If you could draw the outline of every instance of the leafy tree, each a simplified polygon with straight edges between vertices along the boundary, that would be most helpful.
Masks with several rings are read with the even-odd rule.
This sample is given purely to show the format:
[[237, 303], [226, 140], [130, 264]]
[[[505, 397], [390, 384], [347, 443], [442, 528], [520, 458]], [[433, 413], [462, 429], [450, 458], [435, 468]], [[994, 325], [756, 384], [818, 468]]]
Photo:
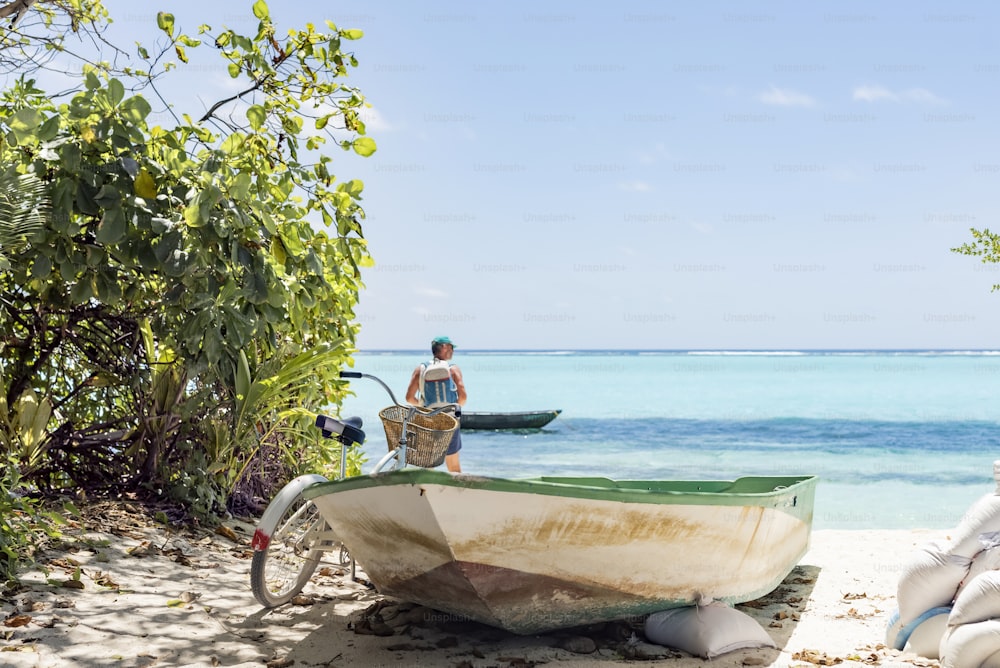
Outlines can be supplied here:
[[[970, 230], [974, 240], [952, 249], [953, 252], [980, 258], [982, 263], [1000, 263], [1000, 234], [992, 232], [988, 229], [978, 230], [974, 228]], [[991, 290], [996, 291], [1000, 290], [1000, 284], [994, 284]]]
[[[138, 44], [134, 57], [118, 67], [126, 52], [101, 41], [109, 18], [99, 0], [14, 0], [0, 7], [0, 16], [14, 19], [0, 30], [0, 68], [26, 72], [7, 86], [0, 109], [0, 156], [12, 179], [44, 183], [50, 208], [43, 225], [20, 231], [17, 251], [0, 255], [0, 373], [0, 447], [18, 460], [23, 481], [47, 491], [81, 487], [106, 492], [145, 490], [181, 498], [205, 514], [229, 499], [250, 470], [279, 478], [340, 460], [311, 427], [312, 411], [341, 401], [345, 390], [336, 373], [350, 363], [358, 327], [353, 316], [361, 285], [359, 268], [370, 262], [362, 232], [361, 181], [335, 179], [328, 148], [368, 157], [376, 150], [359, 115], [366, 103], [361, 92], [343, 82], [358, 61], [342, 47], [363, 34], [327, 21], [323, 32], [310, 25], [280, 34], [264, 0], [252, 4], [258, 27], [253, 35], [201, 25], [193, 36], [182, 31], [173, 15], [161, 11], [156, 20], [168, 43], [155, 53]], [[165, 77], [182, 76], [190, 54], [199, 49], [213, 51], [240, 86], [241, 93], [219, 101], [197, 119], [171, 108], [176, 124], [150, 125], [151, 106]], [[84, 63], [75, 90], [53, 94], [43, 91], [31, 74], [53, 62], [43, 56], [66, 53], [69, 35], [88, 35], [80, 44], [113, 49], [114, 58], [72, 53]], [[268, 471], [250, 465], [263, 457], [275, 465]], [[60, 18], [71, 30], [59, 33]]]

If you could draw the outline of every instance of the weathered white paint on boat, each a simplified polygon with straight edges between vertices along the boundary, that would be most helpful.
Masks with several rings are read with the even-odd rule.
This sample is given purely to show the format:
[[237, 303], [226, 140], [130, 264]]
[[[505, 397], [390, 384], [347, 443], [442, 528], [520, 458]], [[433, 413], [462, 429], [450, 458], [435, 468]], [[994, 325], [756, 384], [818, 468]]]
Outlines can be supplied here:
[[548, 479], [513, 481], [414, 469], [395, 472], [321, 484], [305, 490], [382, 593], [520, 633], [605, 621], [692, 603], [701, 598], [740, 602], [760, 597], [778, 585], [808, 549], [815, 477], [744, 479], [733, 482], [615, 482], [602, 479]]

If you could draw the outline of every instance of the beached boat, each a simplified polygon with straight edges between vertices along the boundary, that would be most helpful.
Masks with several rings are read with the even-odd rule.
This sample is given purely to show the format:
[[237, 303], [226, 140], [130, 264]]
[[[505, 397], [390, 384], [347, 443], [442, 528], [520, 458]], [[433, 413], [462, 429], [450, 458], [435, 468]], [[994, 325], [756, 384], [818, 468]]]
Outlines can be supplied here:
[[509, 412], [477, 412], [463, 411], [461, 415], [461, 429], [466, 430], [498, 430], [521, 429], [540, 429], [552, 421], [561, 413], [561, 409], [548, 410]]
[[300, 495], [312, 501], [380, 593], [521, 634], [621, 619], [711, 599], [734, 603], [756, 599], [773, 590], [806, 553], [809, 544], [817, 479], [813, 476], [747, 477], [731, 481], [616, 481], [604, 478], [545, 477], [520, 480], [491, 478], [406, 467], [395, 471], [307, 485]]

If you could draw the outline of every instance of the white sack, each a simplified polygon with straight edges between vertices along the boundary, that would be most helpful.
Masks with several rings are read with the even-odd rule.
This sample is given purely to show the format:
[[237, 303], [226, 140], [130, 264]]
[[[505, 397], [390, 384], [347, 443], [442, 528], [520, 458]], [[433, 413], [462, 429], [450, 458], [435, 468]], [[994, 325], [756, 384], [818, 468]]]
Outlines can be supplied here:
[[692, 655], [708, 659], [740, 649], [776, 646], [765, 630], [750, 616], [723, 603], [713, 602], [703, 606], [691, 606], [667, 610], [651, 614], [645, 622], [645, 636], [650, 642], [679, 649]]
[[999, 658], [995, 656], [1000, 650], [1000, 620], [989, 620], [981, 622], [948, 628], [942, 640], [940, 648], [940, 668], [981, 668], [989, 661], [991, 666]]
[[897, 601], [901, 626], [907, 625], [926, 611], [934, 608], [949, 606], [955, 597], [959, 585], [967, 575], [972, 559], [951, 554], [940, 548], [937, 544], [931, 543], [920, 548], [907, 562], [897, 587]]
[[967, 577], [960, 586], [958, 592], [960, 594], [970, 581], [980, 574], [992, 570], [1000, 570], [1000, 545], [997, 544], [997, 534], [985, 534], [979, 537], [983, 548], [978, 554], [973, 557]]
[[951, 607], [938, 607], [926, 611], [920, 614], [905, 627], [901, 624], [898, 610], [891, 616], [887, 624], [885, 644], [895, 649], [916, 654], [925, 658], [934, 659], [939, 658], [939, 647], [948, 624]]
[[917, 626], [910, 635], [903, 649], [904, 652], [909, 652], [928, 659], [938, 659], [941, 641], [947, 629], [949, 617], [947, 608], [940, 608], [941, 612], [929, 617]]
[[990, 493], [980, 498], [973, 504], [962, 518], [958, 526], [955, 530], [945, 549], [948, 553], [969, 558], [976, 556], [982, 550], [981, 535], [1000, 531], [1000, 494]]
[[949, 620], [949, 624], [954, 626], [974, 623], [994, 618], [1000, 618], [1000, 571], [991, 570], [981, 573], [969, 581], [956, 598]]

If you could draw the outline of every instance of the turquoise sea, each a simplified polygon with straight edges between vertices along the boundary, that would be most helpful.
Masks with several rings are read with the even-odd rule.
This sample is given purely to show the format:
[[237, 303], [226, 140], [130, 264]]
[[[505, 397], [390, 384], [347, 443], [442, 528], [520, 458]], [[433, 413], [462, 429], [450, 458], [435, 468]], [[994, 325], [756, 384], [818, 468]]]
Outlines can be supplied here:
[[[541, 475], [597, 475], [620, 479], [731, 479], [742, 475], [811, 474], [819, 475], [814, 524], [815, 529], [953, 528], [973, 501], [994, 489], [992, 462], [1000, 457], [1000, 351], [491, 351], [458, 349], [453, 361], [461, 367], [469, 393], [465, 411], [506, 411], [560, 408], [563, 414], [544, 429], [527, 433], [463, 431], [462, 467], [464, 472], [503, 477], [531, 477]], [[377, 411], [391, 403], [385, 391], [370, 379], [357, 379], [350, 386], [355, 395], [343, 404], [341, 416], [362, 416], [367, 434], [365, 473], [388, 450]], [[378, 376], [402, 399], [412, 369], [430, 355], [416, 350], [357, 353], [354, 370]]]

